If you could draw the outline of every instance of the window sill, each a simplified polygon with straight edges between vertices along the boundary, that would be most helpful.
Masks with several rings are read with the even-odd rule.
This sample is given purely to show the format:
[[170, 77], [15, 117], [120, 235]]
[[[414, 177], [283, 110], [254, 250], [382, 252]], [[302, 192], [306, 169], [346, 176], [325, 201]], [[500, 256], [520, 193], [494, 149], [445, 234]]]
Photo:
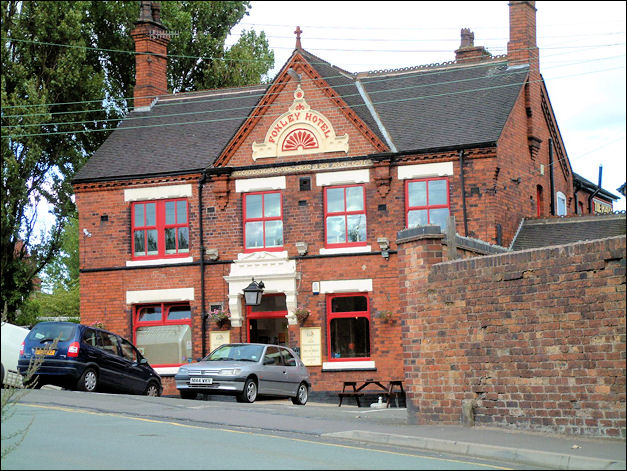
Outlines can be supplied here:
[[344, 253], [367, 253], [371, 252], [371, 245], [365, 246], [348, 247], [328, 248], [321, 248], [319, 252], [320, 255], [343, 254]]
[[336, 361], [332, 362], [323, 362], [322, 367], [322, 372], [329, 371], [336, 371], [359, 370], [376, 370], [376, 366], [374, 361]]
[[185, 257], [183, 258], [168, 258], [158, 259], [142, 260], [138, 260], [126, 261], [126, 267], [158, 265], [175, 264], [189, 263], [193, 261], [193, 257]]

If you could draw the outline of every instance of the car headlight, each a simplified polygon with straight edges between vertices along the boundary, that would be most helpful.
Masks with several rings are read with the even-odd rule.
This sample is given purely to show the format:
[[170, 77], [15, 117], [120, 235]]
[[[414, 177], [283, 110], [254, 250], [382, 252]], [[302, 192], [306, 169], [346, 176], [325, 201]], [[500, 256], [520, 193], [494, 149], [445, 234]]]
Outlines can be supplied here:
[[222, 369], [219, 371], [219, 375], [226, 376], [233, 376], [238, 375], [241, 371], [241, 369], [239, 368], [229, 368], [225, 369]]
[[188, 368], [182, 367], [180, 367], [178, 371], [178, 374], [188, 374], [189, 371]]

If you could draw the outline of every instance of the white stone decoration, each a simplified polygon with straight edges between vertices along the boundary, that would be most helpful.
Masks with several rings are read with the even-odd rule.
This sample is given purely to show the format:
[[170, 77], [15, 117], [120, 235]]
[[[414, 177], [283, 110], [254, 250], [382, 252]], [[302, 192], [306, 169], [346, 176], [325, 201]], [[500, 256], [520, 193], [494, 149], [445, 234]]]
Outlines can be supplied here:
[[162, 199], [180, 198], [192, 196], [192, 184], [180, 184], [178, 185], [171, 185], [137, 188], [133, 188], [124, 190], [124, 196], [125, 202]]
[[398, 180], [432, 177], [451, 176], [453, 175], [453, 162], [444, 162], [440, 163], [432, 163], [398, 166]]
[[126, 304], [132, 305], [133, 304], [159, 302], [194, 301], [194, 288], [176, 288], [174, 289], [140, 290], [126, 292]]
[[276, 252], [259, 251], [257, 252], [238, 254], [238, 259], [232, 264], [230, 274], [224, 277], [229, 287], [229, 308], [231, 315], [231, 326], [236, 327], [241, 327], [245, 305], [243, 299], [243, 289], [247, 287], [254, 277], [256, 282], [264, 281], [264, 294], [285, 293], [286, 303], [288, 313], [286, 317], [290, 325], [298, 324], [294, 311], [297, 306], [297, 281], [296, 264], [295, 260], [288, 260], [288, 251]]
[[349, 170], [318, 173], [316, 175], [316, 185], [324, 187], [325, 186], [351, 184], [367, 183], [370, 182], [369, 173], [369, 169], [360, 169], [356, 170]]
[[252, 147], [252, 156], [253, 160], [264, 158], [297, 155], [301, 155], [340, 151], [348, 153], [349, 149], [349, 135], [337, 136], [331, 122], [322, 114], [312, 109], [305, 101], [304, 93], [299, 84], [294, 93], [294, 101], [287, 111], [277, 118], [269, 128], [262, 143], [253, 142]]
[[372, 279], [355, 279], [351, 280], [320, 280], [320, 294], [333, 293], [360, 292], [369, 292], [373, 291], [373, 284]]
[[243, 193], [257, 191], [262, 191], [281, 190], [286, 188], [286, 176], [277, 176], [275, 177], [269, 177], [245, 179], [239, 179], [235, 180], [236, 192]]
[[173, 265], [193, 262], [193, 257], [187, 257], [183, 258], [178, 258], [156, 259], [144, 260], [126, 261], [126, 267], [142, 266], [165, 265]]
[[323, 362], [322, 367], [322, 371], [343, 370], [372, 370], [376, 368], [375, 361], [337, 361], [335, 362]]

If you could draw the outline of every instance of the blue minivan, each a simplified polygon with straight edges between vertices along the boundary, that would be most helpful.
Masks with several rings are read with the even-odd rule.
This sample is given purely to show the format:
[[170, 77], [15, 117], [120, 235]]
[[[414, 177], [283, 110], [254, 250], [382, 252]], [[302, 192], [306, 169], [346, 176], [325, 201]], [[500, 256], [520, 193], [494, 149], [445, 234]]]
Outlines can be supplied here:
[[43, 360], [29, 382], [36, 388], [49, 384], [68, 389], [91, 392], [102, 391], [160, 396], [162, 391], [161, 378], [132, 343], [116, 334], [94, 327], [67, 322], [40, 322], [33, 327], [22, 343], [18, 364], [18, 372], [25, 377], [34, 358], [43, 356]]

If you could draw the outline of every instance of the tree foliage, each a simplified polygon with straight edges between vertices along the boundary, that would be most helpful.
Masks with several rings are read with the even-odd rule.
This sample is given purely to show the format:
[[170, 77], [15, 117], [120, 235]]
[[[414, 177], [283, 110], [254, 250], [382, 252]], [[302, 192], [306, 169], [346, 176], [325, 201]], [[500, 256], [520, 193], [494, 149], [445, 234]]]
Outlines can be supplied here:
[[[71, 179], [128, 110], [134, 84], [134, 44], [130, 34], [139, 15], [139, 1], [2, 1], [2, 71], [1, 86], [2, 152], [1, 307], [11, 323], [34, 289], [33, 282], [60, 252], [65, 225], [76, 211], [72, 198]], [[274, 65], [274, 58], [263, 33], [245, 32], [232, 47], [224, 46], [228, 33], [248, 12], [249, 2], [233, 1], [213, 2], [174, 1], [162, 3], [162, 20], [173, 36], [168, 49], [168, 83], [171, 91], [176, 92], [259, 83]], [[50, 207], [52, 223], [40, 233], [38, 221], [38, 206]], [[73, 289], [68, 283], [63, 289]]]

